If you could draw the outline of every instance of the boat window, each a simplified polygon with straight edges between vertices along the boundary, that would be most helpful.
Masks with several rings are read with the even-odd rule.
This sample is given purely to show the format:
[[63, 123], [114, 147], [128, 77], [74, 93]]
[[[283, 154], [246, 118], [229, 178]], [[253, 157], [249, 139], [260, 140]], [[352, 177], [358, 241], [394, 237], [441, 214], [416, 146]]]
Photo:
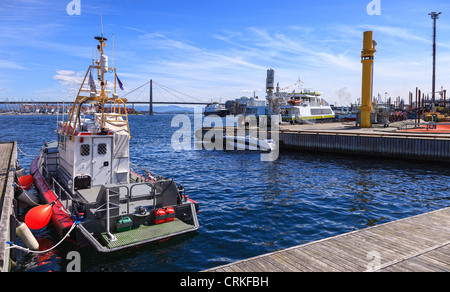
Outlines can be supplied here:
[[332, 114], [332, 113], [331, 109], [312, 109], [310, 111], [312, 116], [313, 115], [328, 115]]
[[99, 144], [98, 147], [98, 153], [99, 155], [103, 155], [107, 153], [107, 144], [101, 143], [103, 144]]
[[81, 156], [86, 156], [90, 155], [90, 145], [88, 144], [82, 144], [80, 149], [81, 151]]

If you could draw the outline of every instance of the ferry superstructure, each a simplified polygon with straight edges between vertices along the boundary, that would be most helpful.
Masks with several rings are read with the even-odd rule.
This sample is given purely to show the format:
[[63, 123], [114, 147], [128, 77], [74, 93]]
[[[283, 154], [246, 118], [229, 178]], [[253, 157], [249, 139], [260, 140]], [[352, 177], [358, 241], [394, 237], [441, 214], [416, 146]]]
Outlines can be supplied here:
[[294, 92], [289, 95], [285, 92], [284, 96], [287, 101], [285, 105], [280, 106], [280, 113], [283, 121], [293, 123], [302, 123], [313, 120], [331, 120], [335, 118], [335, 114], [328, 102], [323, 98], [322, 98], [320, 93], [314, 92], [307, 90], [303, 90], [298, 93]]
[[207, 105], [204, 111], [204, 115], [206, 116], [211, 115], [216, 115], [221, 117], [225, 117], [229, 111], [225, 108], [226, 107], [218, 102], [212, 102]]
[[281, 120], [285, 122], [296, 123], [302, 123], [307, 122], [310, 120], [330, 120], [335, 118], [335, 114], [331, 107], [325, 99], [321, 97], [320, 93], [315, 92], [308, 90], [304, 90], [300, 87], [303, 82], [299, 79], [297, 83], [299, 87], [298, 93], [294, 90], [292, 93], [281, 91], [278, 83], [274, 93], [275, 85], [275, 72], [272, 68], [267, 70], [266, 88], [269, 114], [281, 115]]

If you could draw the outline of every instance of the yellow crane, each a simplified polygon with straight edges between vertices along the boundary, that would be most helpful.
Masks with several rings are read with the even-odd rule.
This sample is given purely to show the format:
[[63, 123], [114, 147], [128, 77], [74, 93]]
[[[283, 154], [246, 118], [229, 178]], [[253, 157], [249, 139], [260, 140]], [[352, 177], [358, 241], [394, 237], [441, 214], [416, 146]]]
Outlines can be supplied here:
[[372, 109], [372, 98], [373, 70], [374, 54], [376, 51], [376, 47], [377, 43], [373, 39], [373, 31], [365, 31], [364, 34], [363, 49], [361, 55], [361, 61], [363, 65], [362, 74], [362, 85], [361, 104], [360, 108], [361, 114], [361, 121], [360, 128], [371, 128], [371, 121], [370, 117]]

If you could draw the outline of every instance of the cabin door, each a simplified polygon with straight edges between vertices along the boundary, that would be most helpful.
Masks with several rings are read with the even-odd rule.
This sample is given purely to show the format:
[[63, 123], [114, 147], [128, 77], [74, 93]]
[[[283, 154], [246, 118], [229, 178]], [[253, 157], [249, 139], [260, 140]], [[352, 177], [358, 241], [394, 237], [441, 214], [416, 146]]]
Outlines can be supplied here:
[[111, 169], [112, 153], [112, 149], [111, 145], [113, 140], [109, 137], [107, 138], [93, 138], [93, 146], [92, 175], [93, 173], [92, 182], [93, 185], [101, 185], [106, 184], [111, 182]]

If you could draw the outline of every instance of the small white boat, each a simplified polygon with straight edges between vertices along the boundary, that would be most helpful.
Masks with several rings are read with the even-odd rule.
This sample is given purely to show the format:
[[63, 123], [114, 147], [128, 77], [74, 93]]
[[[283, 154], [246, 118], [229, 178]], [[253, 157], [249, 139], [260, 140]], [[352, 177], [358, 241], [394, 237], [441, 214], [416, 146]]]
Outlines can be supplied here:
[[226, 145], [226, 150], [245, 150], [262, 151], [271, 152], [275, 147], [275, 141], [271, 139], [259, 139], [248, 135], [246, 136], [224, 136], [224, 142]]

